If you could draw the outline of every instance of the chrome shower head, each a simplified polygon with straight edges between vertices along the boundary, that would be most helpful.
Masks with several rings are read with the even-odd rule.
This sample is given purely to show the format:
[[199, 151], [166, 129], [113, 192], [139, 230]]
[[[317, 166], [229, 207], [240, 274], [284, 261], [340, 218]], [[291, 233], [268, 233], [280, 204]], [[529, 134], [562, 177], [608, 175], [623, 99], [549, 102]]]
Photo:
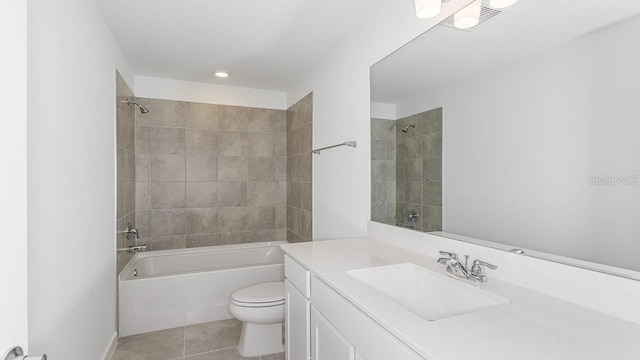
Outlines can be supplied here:
[[144, 114], [148, 113], [150, 110], [147, 108], [139, 104], [135, 101], [135, 98], [128, 98], [125, 100], [120, 101], [123, 103], [125, 103], [128, 105], [133, 105], [137, 106], [140, 110], [141, 113]]
[[415, 128], [416, 126], [415, 124], [411, 124], [402, 129], [402, 132], [407, 133], [409, 128]]

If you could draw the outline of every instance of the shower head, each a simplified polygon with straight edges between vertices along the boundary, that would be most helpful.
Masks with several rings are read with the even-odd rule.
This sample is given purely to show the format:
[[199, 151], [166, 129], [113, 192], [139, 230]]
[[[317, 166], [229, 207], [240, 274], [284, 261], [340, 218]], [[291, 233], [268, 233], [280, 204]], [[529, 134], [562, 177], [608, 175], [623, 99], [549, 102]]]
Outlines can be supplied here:
[[141, 113], [144, 114], [148, 113], [150, 110], [147, 108], [139, 104], [135, 101], [135, 98], [128, 98], [125, 100], [120, 101], [129, 105], [133, 105], [137, 106], [140, 110]]
[[402, 129], [402, 132], [407, 133], [409, 128], [415, 128], [416, 126], [415, 124], [411, 124]]
[[141, 105], [137, 104], [134, 105], [137, 105], [139, 108], [141, 113], [144, 114], [148, 113], [150, 110], [147, 108]]

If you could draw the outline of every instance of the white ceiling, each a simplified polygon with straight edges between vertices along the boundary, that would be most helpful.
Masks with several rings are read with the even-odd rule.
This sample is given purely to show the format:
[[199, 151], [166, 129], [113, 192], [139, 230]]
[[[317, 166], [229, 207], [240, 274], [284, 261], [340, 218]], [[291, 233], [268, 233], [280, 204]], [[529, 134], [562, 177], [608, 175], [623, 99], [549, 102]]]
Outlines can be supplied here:
[[[108, 25], [116, 38], [136, 75], [272, 90], [285, 90], [316, 63], [370, 15], [384, 0], [141, 0], [96, 0]], [[211, 73], [217, 70], [226, 70], [232, 75], [226, 79], [214, 78]]]
[[[460, 81], [469, 77], [549, 50], [573, 39], [631, 17], [640, 13], [640, 0], [519, 0], [516, 4], [488, 22], [469, 32], [440, 26], [435, 27], [379, 62], [372, 67], [371, 78], [372, 89], [371, 91], [372, 101], [391, 104], [398, 104], [418, 94], [424, 94], [433, 89]], [[631, 33], [630, 38], [637, 36]]]

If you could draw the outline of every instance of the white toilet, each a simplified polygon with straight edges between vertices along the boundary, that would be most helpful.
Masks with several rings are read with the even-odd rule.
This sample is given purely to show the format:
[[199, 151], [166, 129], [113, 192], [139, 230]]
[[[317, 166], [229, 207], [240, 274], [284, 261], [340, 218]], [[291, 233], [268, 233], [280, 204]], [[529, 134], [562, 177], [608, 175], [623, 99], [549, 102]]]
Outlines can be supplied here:
[[238, 349], [239, 353], [245, 357], [251, 357], [284, 352], [283, 337], [284, 307], [284, 282], [265, 282], [239, 289], [233, 292], [229, 302], [228, 309], [232, 316], [243, 323]]

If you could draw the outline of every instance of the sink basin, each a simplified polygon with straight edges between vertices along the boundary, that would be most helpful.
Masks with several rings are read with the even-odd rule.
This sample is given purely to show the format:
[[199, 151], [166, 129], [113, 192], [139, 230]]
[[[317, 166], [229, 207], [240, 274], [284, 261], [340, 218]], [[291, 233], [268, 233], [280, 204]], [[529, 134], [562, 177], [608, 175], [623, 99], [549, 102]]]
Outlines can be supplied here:
[[347, 271], [349, 275], [379, 292], [412, 313], [426, 320], [433, 321], [508, 303], [510, 300], [497, 295], [475, 287], [470, 284], [410, 263], [399, 264]]

